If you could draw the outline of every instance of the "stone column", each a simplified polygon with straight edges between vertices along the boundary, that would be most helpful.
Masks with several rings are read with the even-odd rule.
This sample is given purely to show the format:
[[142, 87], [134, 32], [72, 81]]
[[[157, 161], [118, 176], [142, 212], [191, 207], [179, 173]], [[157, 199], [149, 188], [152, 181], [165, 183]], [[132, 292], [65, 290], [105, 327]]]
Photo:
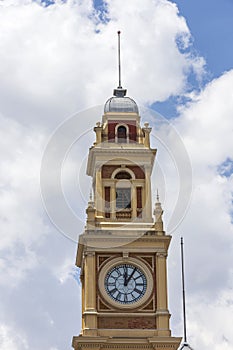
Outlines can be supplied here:
[[80, 277], [80, 279], [82, 286], [82, 327], [81, 334], [83, 334], [83, 330], [85, 326], [84, 321], [84, 307], [85, 293], [84, 274], [82, 270]]
[[111, 213], [111, 217], [112, 219], [116, 219], [116, 190], [115, 181], [111, 183], [110, 198], [110, 203]]
[[135, 182], [136, 181], [132, 180], [132, 185], [131, 189], [132, 189], [131, 197], [131, 201], [132, 215], [132, 219], [135, 219], [137, 216], [137, 196]]
[[145, 167], [145, 196], [144, 211], [144, 215], [145, 219], [149, 222], [152, 222], [152, 210], [151, 193], [151, 180], [150, 167], [146, 166], [148, 167]]
[[103, 216], [103, 200], [102, 185], [102, 181], [101, 166], [98, 166], [96, 172], [96, 181], [95, 194], [96, 208], [97, 212], [97, 216]]
[[85, 285], [84, 306], [84, 329], [83, 334], [93, 336], [97, 335], [97, 323], [96, 300], [96, 269], [95, 256], [95, 252], [90, 251], [85, 253], [84, 272]]
[[167, 293], [167, 276], [166, 259], [167, 255], [164, 251], [164, 253], [158, 253], [156, 257], [156, 261], [157, 281], [157, 310], [156, 314], [157, 318], [157, 323], [158, 335], [161, 336], [170, 336], [171, 333], [169, 327], [169, 321], [170, 315], [168, 310]]

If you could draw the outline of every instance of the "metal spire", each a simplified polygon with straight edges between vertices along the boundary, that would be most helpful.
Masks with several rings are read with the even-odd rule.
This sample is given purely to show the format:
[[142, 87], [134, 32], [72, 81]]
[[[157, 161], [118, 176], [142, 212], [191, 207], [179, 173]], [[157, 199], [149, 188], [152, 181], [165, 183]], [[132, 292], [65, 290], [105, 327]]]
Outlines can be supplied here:
[[159, 202], [159, 192], [157, 188], [157, 197], [156, 195], [157, 199], [157, 202]]
[[119, 83], [118, 87], [119, 89], [122, 88], [121, 83], [121, 57], [120, 52], [121, 54], [120, 49], [120, 36], [121, 32], [119, 31], [117, 32], [118, 36], [118, 60], [119, 76]]
[[183, 237], [181, 237], [181, 259], [182, 277], [182, 287], [183, 305], [183, 318], [184, 336], [184, 341], [180, 349], [181, 350], [185, 348], [192, 350], [194, 349], [187, 343], [187, 338], [186, 321], [186, 309], [185, 292], [185, 285], [184, 268], [184, 252], [183, 245], [184, 245], [183, 241]]
[[127, 90], [122, 88], [121, 83], [121, 45], [120, 36], [121, 32], [119, 31], [117, 32], [118, 36], [118, 73], [119, 78], [118, 85], [117, 89], [114, 89], [113, 95], [117, 97], [124, 97], [126, 94]]

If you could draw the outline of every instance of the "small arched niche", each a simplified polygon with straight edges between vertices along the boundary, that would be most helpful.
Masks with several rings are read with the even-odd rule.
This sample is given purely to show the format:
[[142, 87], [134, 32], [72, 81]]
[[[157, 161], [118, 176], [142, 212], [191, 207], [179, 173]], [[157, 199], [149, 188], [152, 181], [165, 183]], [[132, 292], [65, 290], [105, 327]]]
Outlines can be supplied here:
[[128, 129], [126, 125], [121, 125], [123, 124], [116, 126], [116, 142], [121, 143], [127, 143], [128, 141]]

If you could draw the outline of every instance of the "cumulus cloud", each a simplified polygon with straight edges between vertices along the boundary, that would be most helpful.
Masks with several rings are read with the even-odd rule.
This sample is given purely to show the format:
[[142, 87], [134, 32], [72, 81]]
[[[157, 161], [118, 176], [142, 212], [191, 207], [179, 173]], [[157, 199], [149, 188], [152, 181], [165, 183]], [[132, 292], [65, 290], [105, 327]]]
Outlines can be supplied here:
[[[44, 126], [51, 125], [56, 125], [57, 121], [74, 112], [101, 103], [112, 93], [112, 89], [117, 83], [117, 45], [116, 30], [121, 29], [123, 33], [122, 42], [123, 82], [133, 96], [141, 103], [165, 100], [168, 96], [185, 92], [187, 75], [191, 69], [199, 74], [203, 69], [203, 59], [198, 57], [192, 57], [189, 47], [190, 32], [183, 17], [179, 16], [177, 6], [167, 1], [149, 1], [142, 7], [140, 2], [130, 1], [112, 1], [105, 3], [108, 20], [104, 22], [92, 6], [91, 1], [83, 2], [78, 1], [56, 2], [52, 6], [45, 7], [38, 1], [14, 1], [10, 4], [6, 1], [2, 1], [0, 18], [1, 26], [1, 43], [0, 47], [1, 61], [0, 69], [1, 75], [0, 91], [1, 95], [1, 109], [3, 114], [27, 123], [37, 124], [43, 122]], [[189, 51], [183, 53], [178, 49], [181, 45]], [[130, 26], [127, 24], [130, 15]]]
[[[191, 35], [185, 19], [179, 15], [177, 6], [170, 1], [158, 0], [133, 1], [114, 0], [104, 2], [105, 12], [100, 14], [93, 7], [92, 1], [54, 1], [50, 7], [40, 1], [24, 0], [9, 0], [0, 2], [0, 90], [1, 118], [0, 143], [3, 153], [0, 166], [1, 174], [1, 254], [0, 265], [3, 271], [0, 278], [1, 289], [0, 346], [4, 349], [62, 349], [69, 347], [72, 335], [78, 334], [80, 323], [80, 287], [76, 282], [77, 271], [73, 269], [76, 245], [58, 233], [49, 221], [42, 207], [39, 186], [40, 164], [46, 144], [51, 132], [69, 115], [86, 108], [104, 103], [117, 83], [117, 30], [122, 30], [122, 62], [123, 84], [140, 104], [149, 105], [156, 101], [163, 101], [172, 95], [187, 94], [189, 73], [195, 74], [198, 80], [203, 76], [205, 63], [203, 58], [193, 54]], [[223, 301], [229, 288], [230, 260], [228, 253], [231, 243], [230, 234], [232, 227], [230, 214], [232, 185], [232, 179], [229, 174], [232, 144], [231, 138], [232, 92], [232, 72], [227, 72], [196, 94], [191, 103], [180, 108], [180, 116], [172, 122], [181, 135], [191, 158], [194, 178], [194, 190], [190, 210], [180, 229], [187, 238], [187, 245], [192, 246], [189, 263], [187, 267], [191, 309], [195, 309], [195, 314], [189, 316], [191, 332], [201, 334], [200, 328], [209, 329], [214, 340], [214, 333], [222, 329], [218, 322], [213, 322], [211, 331], [204, 313], [212, 317], [227, 308]], [[76, 145], [67, 160], [63, 170], [63, 184], [65, 193], [74, 210], [85, 211], [85, 201], [88, 191], [77, 193], [77, 172], [84, 172], [83, 158], [94, 137], [90, 135], [84, 137], [84, 146]], [[177, 191], [174, 187], [173, 169], [169, 166], [168, 158], [161, 159], [158, 151], [158, 158], [161, 169], [166, 174], [166, 210], [169, 215], [176, 200]], [[179, 291], [178, 235], [174, 234], [169, 263], [170, 269], [170, 285], [173, 290]], [[175, 331], [180, 334], [180, 311], [176, 293], [170, 293]], [[77, 135], [90, 127], [90, 122], [82, 118]], [[231, 337], [228, 330], [222, 333], [223, 344], [231, 344]], [[205, 302], [210, 295], [213, 300], [213, 313], [208, 313], [208, 306]], [[204, 337], [196, 340], [197, 348], [205, 344]], [[82, 190], [89, 183], [81, 177], [80, 181]], [[199, 326], [194, 319], [203, 317]], [[151, 119], [152, 125], [156, 128], [156, 120]], [[98, 113], [96, 122], [102, 117]], [[230, 349], [229, 345], [225, 345], [226, 350]], [[211, 348], [217, 350], [217, 344]], [[79, 167], [74, 166], [79, 161]]]
[[28, 346], [26, 341], [22, 335], [16, 334], [15, 330], [11, 329], [5, 325], [3, 324], [4, 325], [0, 325], [0, 345], [2, 350], [16, 350], [21, 348], [28, 349]]
[[[233, 180], [230, 163], [233, 156], [232, 120], [233, 106], [232, 102], [233, 88], [233, 71], [231, 70], [208, 84], [193, 101], [180, 109], [180, 116], [174, 122], [182, 137], [191, 159], [193, 172], [193, 191], [191, 203], [188, 214], [179, 229], [180, 234], [185, 236], [186, 245], [188, 302], [191, 339], [194, 347], [206, 347], [217, 350], [220, 345], [227, 349], [232, 349], [232, 337], [230, 329], [226, 327], [230, 316], [232, 300], [231, 296], [233, 279], [231, 258], [233, 249], [232, 236], [233, 232], [232, 217], [232, 204]], [[172, 262], [171, 267], [171, 279], [178, 289], [178, 282], [176, 281], [178, 266]], [[176, 261], [178, 255], [177, 248], [170, 254]], [[178, 237], [174, 237], [175, 248], [179, 246]]]

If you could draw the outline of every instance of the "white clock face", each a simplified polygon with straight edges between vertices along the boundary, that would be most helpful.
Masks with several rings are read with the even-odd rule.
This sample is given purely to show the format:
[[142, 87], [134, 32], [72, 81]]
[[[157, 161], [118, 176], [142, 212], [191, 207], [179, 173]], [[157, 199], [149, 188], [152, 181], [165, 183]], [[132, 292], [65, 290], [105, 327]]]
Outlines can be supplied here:
[[147, 287], [147, 280], [145, 275], [143, 271], [138, 267], [131, 264], [118, 264], [110, 269], [107, 273], [105, 277], [104, 285], [107, 293], [110, 297], [112, 299], [116, 302], [123, 304], [131, 304], [136, 302], [143, 297], [146, 291]]

